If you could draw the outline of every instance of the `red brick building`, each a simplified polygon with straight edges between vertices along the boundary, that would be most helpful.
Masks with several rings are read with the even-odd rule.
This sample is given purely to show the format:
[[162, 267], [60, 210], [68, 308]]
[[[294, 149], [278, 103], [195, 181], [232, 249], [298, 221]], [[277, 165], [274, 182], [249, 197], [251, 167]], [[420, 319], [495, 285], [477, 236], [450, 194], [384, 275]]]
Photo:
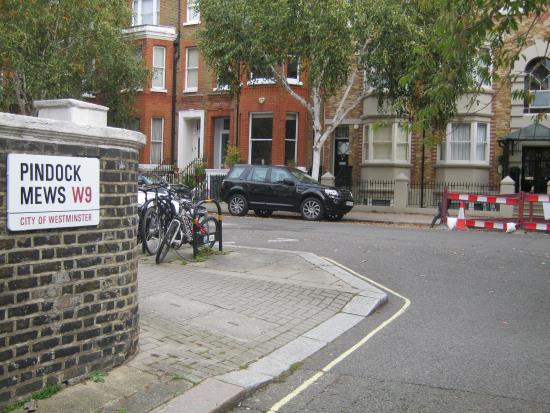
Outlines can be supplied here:
[[[310, 157], [311, 137], [309, 114], [304, 108], [279, 86], [266, 79], [255, 79], [251, 81], [245, 74], [242, 79], [244, 86], [239, 99], [230, 97], [224, 88], [218, 88], [215, 74], [210, 72], [197, 45], [196, 34], [201, 25], [200, 16], [195, 7], [196, 0], [132, 0], [133, 26], [125, 31], [140, 44], [142, 58], [152, 74], [147, 86], [138, 96], [135, 106], [137, 110], [136, 127], [147, 136], [147, 143], [140, 156], [142, 167], [151, 167], [161, 164], [175, 165], [181, 169], [197, 158], [205, 158], [209, 168], [223, 168], [227, 145], [234, 144], [240, 148], [243, 162], [308, 166]], [[298, 94], [307, 97], [308, 91], [301, 77], [298, 64], [288, 64], [287, 73], [289, 82]]]

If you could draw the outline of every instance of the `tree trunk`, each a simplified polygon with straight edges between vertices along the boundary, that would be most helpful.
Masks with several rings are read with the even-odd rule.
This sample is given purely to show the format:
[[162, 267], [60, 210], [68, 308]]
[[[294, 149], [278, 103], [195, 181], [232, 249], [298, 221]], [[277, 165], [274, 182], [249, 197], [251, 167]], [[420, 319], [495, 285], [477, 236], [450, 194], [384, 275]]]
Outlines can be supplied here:
[[313, 156], [312, 171], [311, 175], [314, 179], [318, 180], [319, 178], [319, 171], [320, 163], [321, 159], [320, 158], [321, 154], [320, 147], [314, 146], [313, 149]]
[[13, 77], [15, 94], [20, 113], [21, 115], [32, 116], [32, 101], [30, 105], [26, 98], [25, 89], [25, 82], [24, 75], [22, 75], [18, 72], [15, 72]]

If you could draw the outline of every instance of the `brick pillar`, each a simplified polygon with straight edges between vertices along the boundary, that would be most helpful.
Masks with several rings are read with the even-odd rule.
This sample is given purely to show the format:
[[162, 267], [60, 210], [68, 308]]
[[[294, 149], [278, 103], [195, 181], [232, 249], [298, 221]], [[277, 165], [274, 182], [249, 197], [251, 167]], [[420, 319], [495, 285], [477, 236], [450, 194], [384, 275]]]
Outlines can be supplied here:
[[[107, 109], [75, 101], [56, 101], [37, 105], [45, 116], [61, 120], [44, 119], [0, 113], [0, 408], [50, 384], [76, 382], [97, 369], [108, 370], [124, 362], [136, 352], [138, 340], [137, 265], [137, 184], [138, 152], [145, 142], [145, 137], [140, 133], [90, 124], [103, 124]], [[95, 225], [11, 231], [7, 230], [7, 159], [9, 154], [35, 154], [37, 163], [49, 158], [77, 162], [75, 158], [95, 158], [99, 160], [99, 224]], [[71, 188], [65, 187], [65, 194], [71, 197]], [[46, 185], [32, 182], [26, 185]]]

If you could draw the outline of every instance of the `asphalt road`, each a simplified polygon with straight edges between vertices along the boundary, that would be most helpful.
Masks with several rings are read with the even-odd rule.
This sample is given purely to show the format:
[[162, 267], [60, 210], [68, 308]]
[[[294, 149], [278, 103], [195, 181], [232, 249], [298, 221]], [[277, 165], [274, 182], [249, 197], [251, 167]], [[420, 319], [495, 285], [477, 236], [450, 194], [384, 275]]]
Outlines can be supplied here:
[[[283, 412], [531, 412], [550, 412], [550, 238], [547, 234], [484, 232], [471, 231], [453, 232], [442, 229], [403, 228], [362, 224], [307, 222], [298, 219], [258, 218], [250, 217], [228, 217], [224, 222], [224, 240], [227, 244], [309, 251], [335, 260], [407, 297], [412, 302], [408, 310], [312, 385], [279, 410]], [[290, 375], [257, 391], [235, 408], [234, 412], [264, 412], [331, 361], [397, 312], [404, 303], [400, 298], [390, 295], [390, 301], [375, 314], [308, 359]]]

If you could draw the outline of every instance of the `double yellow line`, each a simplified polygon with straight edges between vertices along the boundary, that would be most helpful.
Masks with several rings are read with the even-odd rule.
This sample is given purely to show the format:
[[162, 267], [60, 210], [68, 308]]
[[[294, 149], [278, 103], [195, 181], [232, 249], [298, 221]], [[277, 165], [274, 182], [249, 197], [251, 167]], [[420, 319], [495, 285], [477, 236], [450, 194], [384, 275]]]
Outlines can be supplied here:
[[322, 257], [326, 260], [353, 274], [358, 277], [365, 280], [383, 290], [402, 299], [404, 302], [403, 306], [393, 315], [388, 319], [383, 322], [359, 341], [334, 359], [329, 363], [290, 393], [272, 406], [266, 413], [277, 413], [284, 406], [315, 383], [325, 374], [369, 341], [375, 335], [399, 317], [406, 312], [411, 303], [409, 299], [385, 286], [362, 275], [328, 258]]

